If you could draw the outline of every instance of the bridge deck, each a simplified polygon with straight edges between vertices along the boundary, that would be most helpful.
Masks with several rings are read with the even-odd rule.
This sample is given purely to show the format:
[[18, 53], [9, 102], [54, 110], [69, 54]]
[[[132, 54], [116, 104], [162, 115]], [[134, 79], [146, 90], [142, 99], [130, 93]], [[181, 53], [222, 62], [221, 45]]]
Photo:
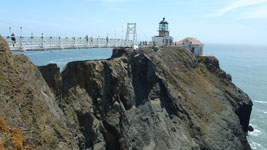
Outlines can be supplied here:
[[135, 43], [131, 40], [118, 39], [98, 38], [92, 38], [70, 37], [72, 38], [66, 37], [15, 37], [16, 40], [12, 40], [12, 38], [7, 36], [4, 36], [5, 41], [6, 40], [12, 51], [16, 51], [35, 50], [46, 50], [67, 49], [77, 49], [98, 48], [105, 48], [126, 47], [133, 47]]

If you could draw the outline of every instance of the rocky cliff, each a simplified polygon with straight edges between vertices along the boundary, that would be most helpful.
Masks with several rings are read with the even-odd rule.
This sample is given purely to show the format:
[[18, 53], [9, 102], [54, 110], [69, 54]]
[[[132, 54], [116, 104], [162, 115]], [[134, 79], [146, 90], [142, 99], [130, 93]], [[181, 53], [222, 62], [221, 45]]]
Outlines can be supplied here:
[[5, 42], [0, 35], [0, 150], [15, 150], [30, 149], [34, 150], [39, 149], [45, 150], [50, 149], [78, 149], [76, 143], [75, 136], [71, 135], [69, 130], [72, 130], [67, 127], [65, 115], [59, 107], [55, 100], [55, 97], [46, 83], [37, 67], [24, 55], [12, 55], [6, 42]]
[[[7, 134], [14, 128], [21, 131], [22, 141], [21, 147], [25, 149], [29, 147], [35, 149], [58, 149], [131, 150], [180, 150], [203, 149], [207, 150], [234, 149], [250, 150], [245, 134], [248, 127], [252, 105], [251, 99], [231, 82], [231, 76], [220, 69], [217, 59], [213, 57], [201, 57], [197, 59], [190, 53], [182, 49], [168, 48], [162, 48], [156, 52], [147, 48], [137, 50], [127, 49], [114, 49], [112, 57], [108, 60], [72, 62], [67, 65], [61, 75], [54, 65], [39, 67], [40, 71], [24, 55], [12, 55], [4, 43], [0, 46], [1, 50], [0, 99], [0, 115], [3, 119], [2, 124], [9, 126], [0, 132]], [[8, 139], [0, 138], [2, 147], [15, 147], [12, 136]]]

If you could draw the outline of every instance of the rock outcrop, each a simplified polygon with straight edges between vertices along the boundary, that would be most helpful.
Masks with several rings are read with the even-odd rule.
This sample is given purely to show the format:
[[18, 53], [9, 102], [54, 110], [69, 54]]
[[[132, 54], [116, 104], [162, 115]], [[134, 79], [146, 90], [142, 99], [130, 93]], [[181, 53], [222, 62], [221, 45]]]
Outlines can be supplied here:
[[[182, 49], [168, 48], [161, 48], [156, 52], [148, 48], [136, 50], [130, 49], [114, 49], [112, 57], [107, 60], [70, 62], [60, 75], [55, 65], [37, 68], [24, 55], [12, 55], [5, 44], [0, 43], [0, 48], [5, 51], [0, 51], [0, 65], [1, 69], [0, 76], [0, 117], [5, 119], [9, 132], [14, 131], [10, 128], [19, 129], [25, 139], [22, 146], [37, 149], [52, 149], [131, 150], [191, 150], [204, 149], [208, 150], [235, 149], [247, 150], [251, 149], [246, 139], [245, 132], [247, 132], [252, 106], [251, 99], [231, 82], [231, 76], [221, 70], [217, 59], [213, 57], [201, 57], [197, 59], [190, 53]], [[61, 95], [57, 100], [55, 95]], [[6, 140], [5, 143], [13, 143]], [[0, 148], [2, 139], [0, 137]]]
[[[40, 149], [44, 150], [51, 149], [78, 149], [75, 140], [75, 136], [70, 134], [70, 130], [67, 126], [65, 122], [66, 119], [62, 111], [56, 103], [54, 95], [49, 88], [38, 69], [25, 55], [12, 55], [5, 41], [0, 36], [0, 118], [2, 118], [2, 124], [8, 124], [4, 126], [6, 130], [0, 130], [0, 148], [7, 149], [13, 149], [17, 150], [26, 149]], [[20, 145], [15, 143], [12, 139], [18, 139], [15, 135], [18, 135]]]
[[72, 62], [68, 64], [62, 74], [63, 92], [62, 109], [66, 116], [68, 124], [81, 132], [83, 141], [82, 148], [101, 149], [151, 149], [155, 150], [194, 149], [210, 149], [214, 150], [225, 149], [251, 149], [246, 139], [245, 134], [247, 130], [252, 107], [252, 103], [249, 97], [231, 82], [231, 76], [227, 74], [219, 68], [219, 62], [213, 57], [201, 57], [197, 59], [189, 52], [172, 48], [163, 48], [157, 52], [147, 49], [136, 50], [128, 49], [114, 49], [112, 58], [108, 60], [94, 61]]
[[47, 83], [53, 93], [55, 94], [56, 98], [60, 98], [61, 97], [62, 89], [62, 81], [60, 72], [60, 68], [55, 64], [49, 64], [45, 66], [40, 66], [38, 67], [43, 77]]

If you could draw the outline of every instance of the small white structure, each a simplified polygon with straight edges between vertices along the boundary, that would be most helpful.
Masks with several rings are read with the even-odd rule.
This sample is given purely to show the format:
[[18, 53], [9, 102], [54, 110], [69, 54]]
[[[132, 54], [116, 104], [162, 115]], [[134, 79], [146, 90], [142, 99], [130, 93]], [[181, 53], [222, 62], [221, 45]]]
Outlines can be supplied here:
[[176, 42], [175, 41], [175, 46], [179, 48], [182, 48], [188, 50], [193, 53], [196, 57], [204, 55], [203, 54], [203, 50], [204, 44], [195, 38], [191, 37], [187, 37], [189, 38], [186, 38], [180, 41]]
[[169, 46], [171, 45], [173, 41], [173, 37], [169, 36], [168, 26], [168, 22], [167, 22], [164, 17], [163, 19], [159, 24], [159, 35], [157, 36], [152, 37], [152, 41], [154, 46]]

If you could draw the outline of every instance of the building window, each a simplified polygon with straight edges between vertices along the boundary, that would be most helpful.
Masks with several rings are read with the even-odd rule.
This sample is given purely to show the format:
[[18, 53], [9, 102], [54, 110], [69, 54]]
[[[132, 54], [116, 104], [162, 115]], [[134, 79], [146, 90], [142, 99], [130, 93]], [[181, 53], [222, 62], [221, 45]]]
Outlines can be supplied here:
[[159, 31], [168, 31], [168, 24], [160, 24], [159, 27]]
[[191, 51], [194, 55], [195, 49], [195, 47], [192, 47]]

